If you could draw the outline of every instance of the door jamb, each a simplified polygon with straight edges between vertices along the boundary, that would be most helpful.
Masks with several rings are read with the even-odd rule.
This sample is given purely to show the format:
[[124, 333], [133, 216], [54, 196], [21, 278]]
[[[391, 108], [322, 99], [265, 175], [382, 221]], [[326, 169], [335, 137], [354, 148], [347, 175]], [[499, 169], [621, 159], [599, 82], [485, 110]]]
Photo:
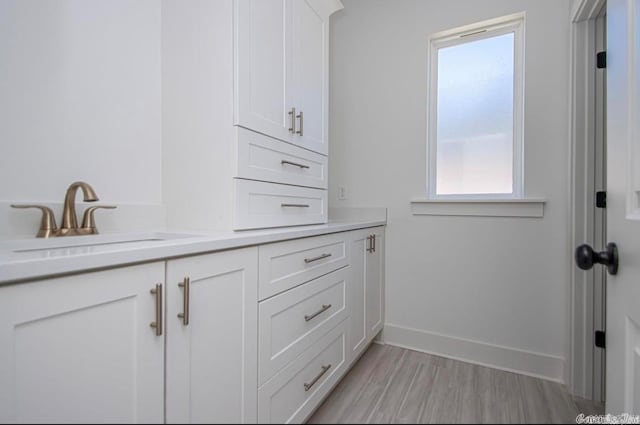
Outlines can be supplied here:
[[[583, 243], [594, 244], [593, 218], [595, 199], [595, 181], [586, 177], [595, 175], [593, 156], [595, 148], [595, 95], [596, 58], [594, 54], [596, 43], [596, 20], [605, 6], [607, 0], [577, 0], [571, 12], [571, 52], [570, 141], [570, 189], [569, 246], [573, 248]], [[594, 279], [593, 274], [578, 271], [572, 260], [569, 265], [570, 283], [569, 288], [568, 353], [565, 371], [565, 381], [571, 394], [587, 399], [592, 399], [594, 371], [593, 345], [594, 301], [592, 288]]]

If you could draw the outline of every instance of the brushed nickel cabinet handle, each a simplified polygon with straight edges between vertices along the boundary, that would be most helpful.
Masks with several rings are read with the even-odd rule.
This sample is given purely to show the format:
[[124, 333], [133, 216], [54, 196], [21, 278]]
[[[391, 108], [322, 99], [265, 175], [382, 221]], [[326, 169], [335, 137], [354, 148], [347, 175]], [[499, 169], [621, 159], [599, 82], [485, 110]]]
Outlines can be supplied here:
[[315, 313], [311, 315], [305, 315], [305, 321], [308, 322], [312, 320], [323, 313], [330, 309], [333, 306], [330, 304], [326, 305], [323, 305], [321, 309]]
[[292, 108], [290, 112], [288, 114], [291, 118], [291, 127], [289, 128], [289, 132], [293, 133], [291, 134], [296, 134], [296, 109], [294, 108]]
[[376, 235], [374, 235], [376, 234], [372, 235], [373, 243], [373, 245], [372, 252], [374, 252], [375, 254], [376, 250]]
[[300, 119], [300, 126], [299, 130], [295, 132], [297, 134], [301, 136], [304, 136], [304, 116], [302, 110], [297, 117], [298, 118]]
[[332, 254], [323, 254], [319, 256], [314, 258], [304, 260], [306, 264], [312, 263], [318, 261], [328, 258], [332, 256]]
[[310, 208], [310, 205], [306, 204], [288, 204], [285, 203], [281, 204], [282, 209], [283, 208]]
[[308, 392], [322, 377], [332, 366], [331, 364], [330, 364], [326, 366], [322, 366], [322, 370], [319, 375], [316, 376], [311, 382], [307, 383], [304, 384], [305, 393], [306, 392]]
[[179, 313], [177, 316], [182, 320], [184, 326], [189, 326], [190, 310], [190, 277], [185, 277], [182, 283], [179, 283], [178, 286], [183, 289], [183, 313]]
[[306, 165], [301, 164], [285, 160], [281, 160], [281, 165], [289, 165], [301, 168], [302, 169], [309, 169], [310, 167]]
[[155, 289], [151, 289], [150, 292], [151, 294], [155, 295], [155, 311], [156, 321], [151, 323], [150, 326], [155, 329], [156, 336], [162, 336], [163, 332], [163, 314], [162, 307], [163, 303], [162, 298], [163, 297], [162, 284], [156, 284]]
[[373, 236], [371, 235], [367, 237], [367, 247], [366, 251], [370, 253], [374, 252], [373, 251]]

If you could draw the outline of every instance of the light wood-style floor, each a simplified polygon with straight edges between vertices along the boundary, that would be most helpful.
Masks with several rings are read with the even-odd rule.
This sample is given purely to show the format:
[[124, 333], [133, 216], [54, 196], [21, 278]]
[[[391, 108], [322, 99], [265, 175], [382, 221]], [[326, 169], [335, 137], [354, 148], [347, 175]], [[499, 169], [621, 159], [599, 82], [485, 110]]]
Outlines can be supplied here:
[[373, 344], [308, 422], [312, 424], [321, 423], [398, 423], [402, 424], [425, 423], [574, 423], [578, 414], [602, 414], [602, 407], [586, 401], [572, 398], [560, 384], [390, 346]]

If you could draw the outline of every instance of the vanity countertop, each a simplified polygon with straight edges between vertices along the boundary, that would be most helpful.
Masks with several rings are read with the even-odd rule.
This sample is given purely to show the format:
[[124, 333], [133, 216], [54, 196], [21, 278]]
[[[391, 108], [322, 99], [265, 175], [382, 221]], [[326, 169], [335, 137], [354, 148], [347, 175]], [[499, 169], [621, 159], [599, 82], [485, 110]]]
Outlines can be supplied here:
[[331, 222], [327, 224], [251, 231], [218, 233], [178, 232], [154, 232], [113, 234], [45, 239], [27, 239], [0, 241], [0, 285], [88, 271], [110, 268], [128, 265], [251, 246], [385, 225], [387, 220], [377, 219], [364, 219], [347, 221]]

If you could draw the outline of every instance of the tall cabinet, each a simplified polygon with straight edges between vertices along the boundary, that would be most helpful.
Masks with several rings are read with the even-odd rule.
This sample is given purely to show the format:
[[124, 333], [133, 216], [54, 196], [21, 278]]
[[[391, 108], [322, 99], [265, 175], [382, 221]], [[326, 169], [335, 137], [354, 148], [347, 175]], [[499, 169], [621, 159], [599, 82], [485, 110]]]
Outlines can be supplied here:
[[213, 2], [185, 2], [181, 0], [162, 0], [163, 96], [163, 150], [164, 198], [170, 207], [169, 226], [228, 231], [327, 223], [328, 219], [328, 180], [329, 30], [330, 16], [342, 7], [340, 0], [221, 0]]
[[[329, 16], [343, 7], [338, 0], [236, 0], [234, 15], [235, 46], [234, 117], [239, 154], [235, 178], [235, 205], [233, 226], [235, 230], [322, 223], [328, 220], [327, 176], [328, 134]], [[261, 169], [270, 171], [271, 175], [248, 172]]]

